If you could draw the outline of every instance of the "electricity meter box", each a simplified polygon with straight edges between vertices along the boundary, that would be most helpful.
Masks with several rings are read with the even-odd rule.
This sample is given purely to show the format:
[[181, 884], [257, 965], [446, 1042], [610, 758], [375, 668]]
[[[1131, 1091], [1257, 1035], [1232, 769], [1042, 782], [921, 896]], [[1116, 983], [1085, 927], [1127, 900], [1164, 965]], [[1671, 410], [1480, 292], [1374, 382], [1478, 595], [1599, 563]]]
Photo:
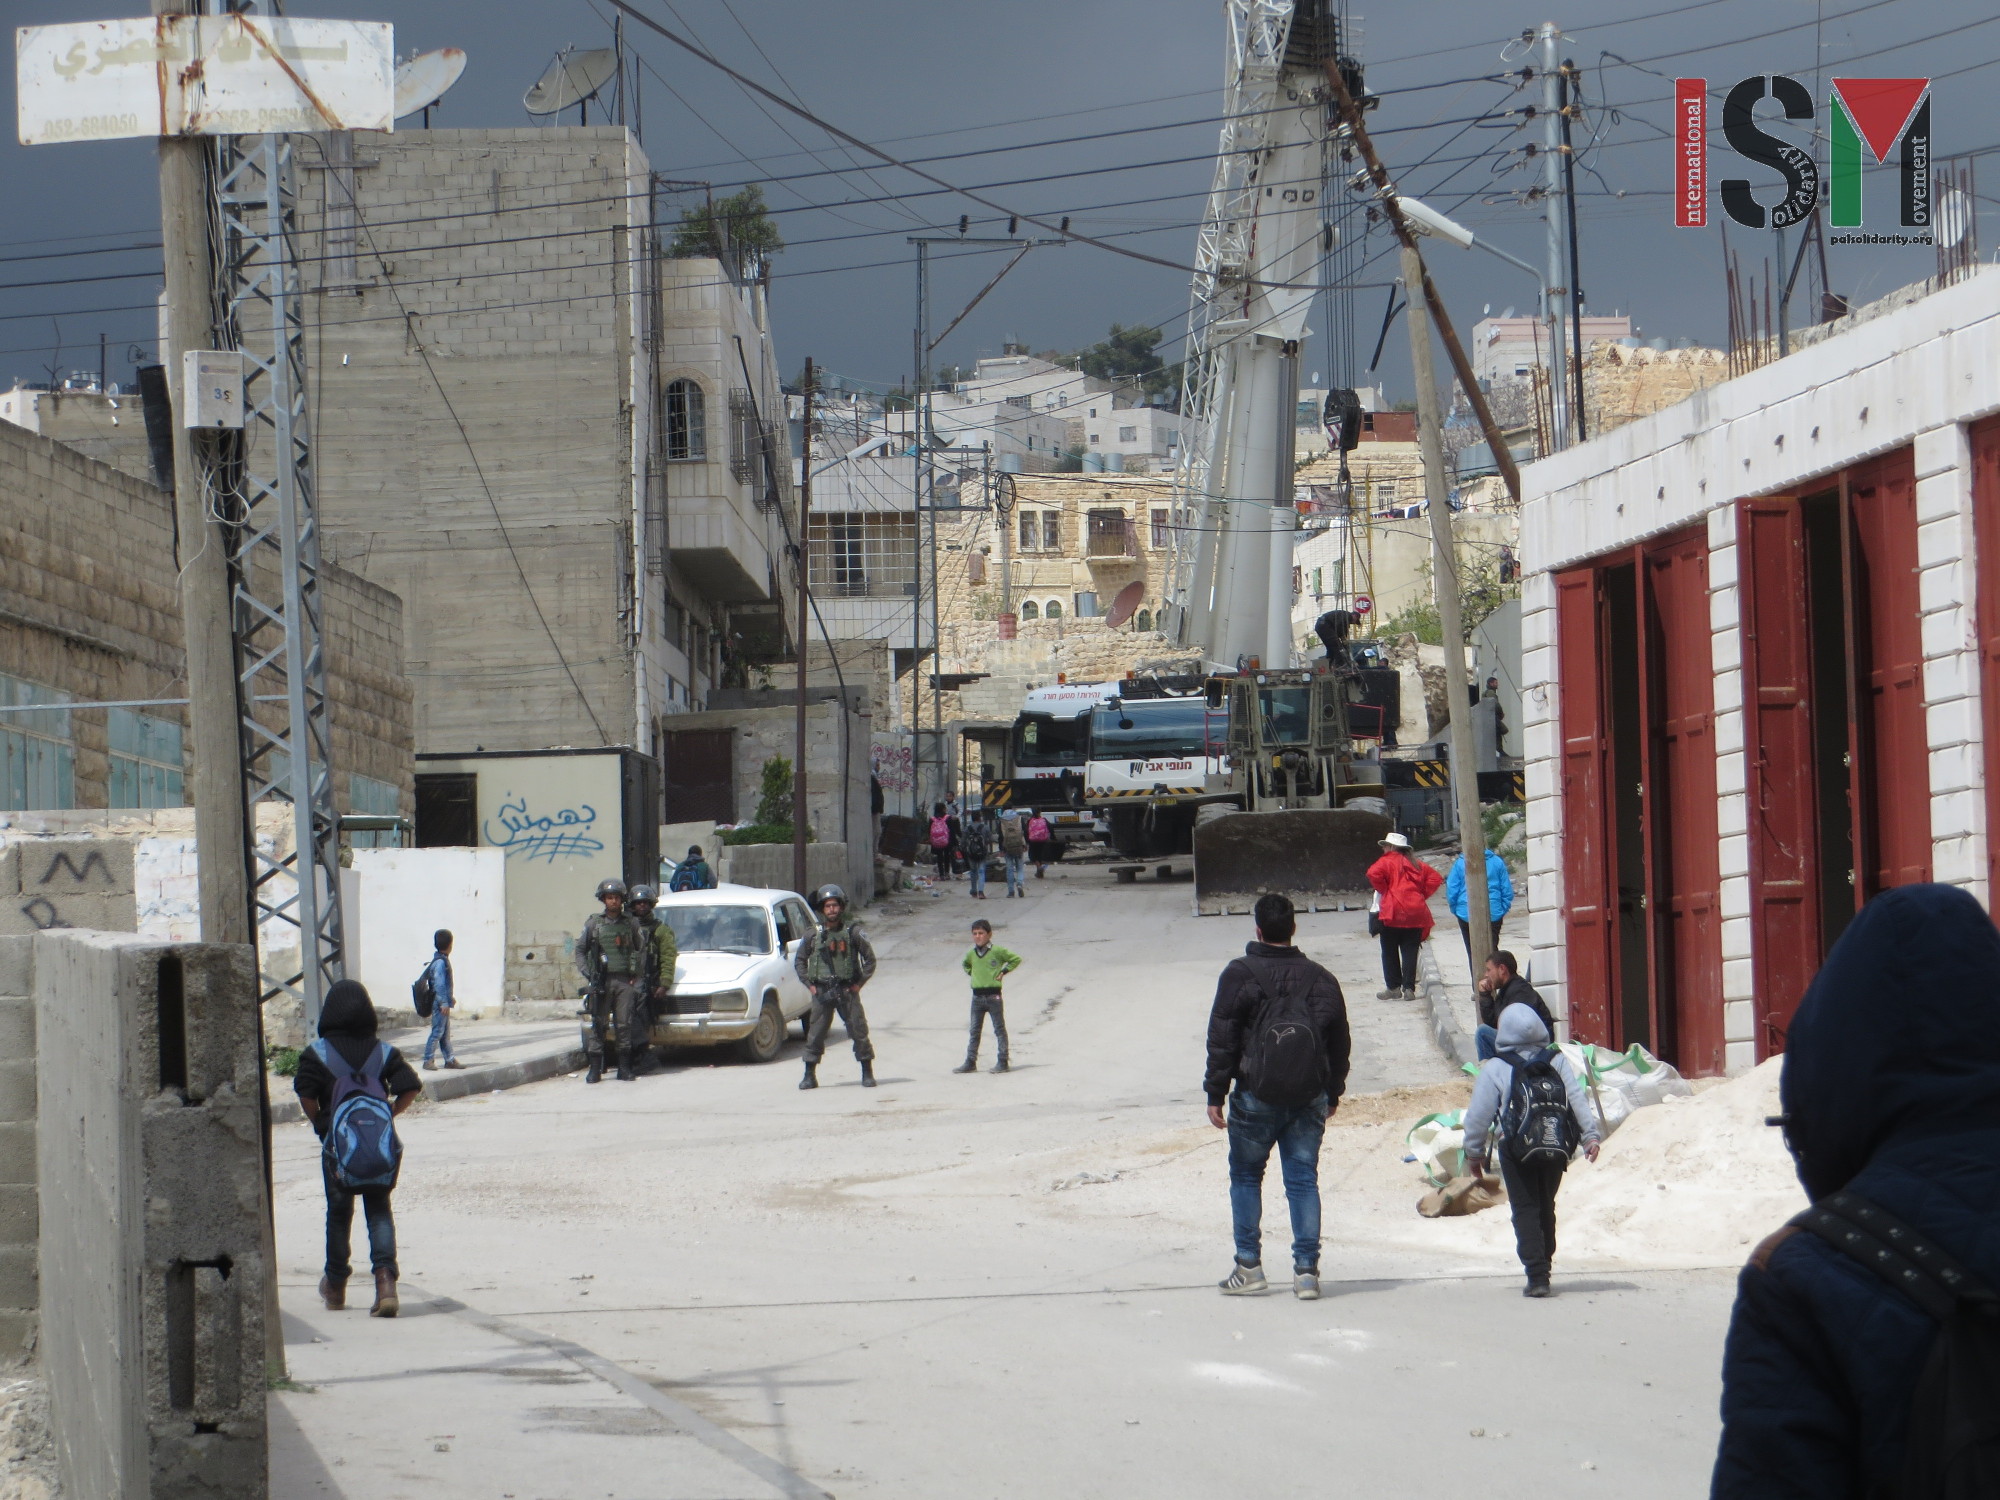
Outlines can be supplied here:
[[241, 430], [244, 424], [243, 381], [244, 356], [240, 351], [187, 350], [183, 354], [182, 388], [184, 399], [184, 425], [189, 428]]

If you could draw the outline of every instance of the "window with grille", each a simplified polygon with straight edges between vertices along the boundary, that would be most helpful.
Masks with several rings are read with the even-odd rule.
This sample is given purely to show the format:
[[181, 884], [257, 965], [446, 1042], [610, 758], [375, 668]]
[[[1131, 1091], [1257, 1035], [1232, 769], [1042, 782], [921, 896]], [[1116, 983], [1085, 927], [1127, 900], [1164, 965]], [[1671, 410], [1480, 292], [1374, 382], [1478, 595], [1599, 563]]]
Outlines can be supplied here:
[[1123, 511], [1114, 509], [1094, 509], [1088, 512], [1088, 555], [1094, 557], [1122, 556], [1130, 553], [1127, 519]]
[[[0, 807], [9, 810], [67, 809], [74, 806], [74, 747], [69, 709], [54, 706], [45, 711], [0, 714]], [[32, 705], [59, 705], [67, 701], [67, 694], [0, 673], [0, 706], [21, 707]]]
[[751, 395], [746, 389], [731, 390], [728, 397], [731, 435], [731, 472], [735, 478], [746, 483], [754, 480], [759, 476], [762, 457], [759, 426]]
[[701, 386], [695, 380], [683, 378], [672, 381], [666, 386], [663, 397], [666, 456], [669, 460], [702, 460], [707, 457], [705, 396]]
[[1156, 550], [1165, 549], [1170, 545], [1170, 509], [1163, 507], [1155, 507], [1150, 512], [1150, 546]]
[[[400, 801], [397, 787], [393, 784], [351, 772], [348, 777], [349, 811], [355, 814], [389, 817], [400, 813]], [[351, 848], [396, 848], [401, 846], [401, 833], [394, 829], [356, 829], [347, 834]]]
[[1038, 550], [1040, 530], [1037, 512], [1023, 511], [1018, 516], [1019, 545], [1024, 552]]
[[917, 537], [914, 517], [886, 512], [815, 512], [809, 518], [809, 561], [812, 588], [830, 597], [907, 597], [914, 593], [916, 583]]
[[107, 729], [109, 756], [108, 805], [114, 808], [157, 808], [182, 806], [186, 802], [183, 763], [183, 728], [177, 721], [124, 709], [108, 710]]
[[1151, 612], [1143, 608], [1137, 611], [1134, 622], [1135, 629], [1140, 632], [1149, 632], [1152, 628], [1152, 619]]
[[1042, 513], [1042, 550], [1058, 552], [1061, 548], [1061, 512], [1051, 510]]
[[1119, 436], [1118, 440], [1122, 443], [1137, 442], [1138, 432], [1136, 426], [1120, 426], [1119, 431]]
[[1062, 604], [1056, 600], [1048, 600], [1045, 606], [1044, 613], [1044, 619], [1054, 620], [1062, 618], [1064, 613]]
[[1035, 620], [1039, 618], [1039, 606], [1034, 600], [1023, 601], [1020, 607], [1019, 616], [1022, 620]]

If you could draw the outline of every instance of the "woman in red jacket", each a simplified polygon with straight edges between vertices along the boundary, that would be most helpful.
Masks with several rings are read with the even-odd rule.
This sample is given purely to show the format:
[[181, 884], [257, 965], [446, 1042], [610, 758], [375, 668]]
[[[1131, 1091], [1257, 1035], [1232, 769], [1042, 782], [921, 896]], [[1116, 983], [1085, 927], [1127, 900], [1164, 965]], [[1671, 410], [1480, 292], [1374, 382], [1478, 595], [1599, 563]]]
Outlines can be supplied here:
[[1368, 870], [1368, 880], [1378, 894], [1378, 922], [1385, 986], [1377, 998], [1415, 1000], [1418, 950], [1434, 924], [1427, 900], [1443, 885], [1443, 878], [1434, 868], [1414, 857], [1407, 836], [1393, 831], [1380, 842], [1384, 853]]

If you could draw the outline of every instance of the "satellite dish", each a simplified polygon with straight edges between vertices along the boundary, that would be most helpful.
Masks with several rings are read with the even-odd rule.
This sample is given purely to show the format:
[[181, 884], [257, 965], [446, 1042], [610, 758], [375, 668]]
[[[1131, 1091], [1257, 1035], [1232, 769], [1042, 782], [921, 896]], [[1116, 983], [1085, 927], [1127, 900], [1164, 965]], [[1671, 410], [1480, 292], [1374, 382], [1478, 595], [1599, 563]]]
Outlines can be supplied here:
[[1145, 580], [1134, 580], [1123, 587], [1116, 596], [1105, 618], [1107, 628], [1116, 629], [1130, 619], [1137, 611], [1144, 597]]
[[399, 119], [430, 109], [460, 77], [466, 65], [467, 55], [462, 49], [446, 47], [415, 55], [397, 66], [394, 83], [394, 115]]
[[557, 56], [539, 80], [524, 96], [524, 108], [534, 116], [555, 114], [568, 107], [580, 105], [595, 95], [617, 73], [619, 62], [617, 49], [605, 48], [586, 51], [567, 51]]
[[1937, 242], [1940, 246], [1954, 247], [1960, 244], [1971, 230], [1973, 219], [1967, 195], [1954, 186], [1945, 185], [1939, 193], [1935, 217]]

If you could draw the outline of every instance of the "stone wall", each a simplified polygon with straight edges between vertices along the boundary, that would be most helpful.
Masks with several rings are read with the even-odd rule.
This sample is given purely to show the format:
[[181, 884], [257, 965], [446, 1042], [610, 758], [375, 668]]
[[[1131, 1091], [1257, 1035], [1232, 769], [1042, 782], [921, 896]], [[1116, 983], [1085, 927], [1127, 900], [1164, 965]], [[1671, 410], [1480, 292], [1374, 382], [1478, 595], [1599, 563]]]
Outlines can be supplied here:
[[[172, 497], [152, 485], [9, 423], [0, 423], [0, 671], [86, 702], [173, 698], [186, 694]], [[412, 811], [411, 692], [403, 674], [402, 605], [395, 595], [335, 566], [323, 571], [325, 631], [338, 806], [349, 811], [347, 776], [357, 773], [398, 787], [404, 813]], [[106, 808], [109, 798], [110, 764], [106, 710], [76, 709], [68, 713], [75, 750], [73, 803], [78, 808]], [[169, 706], [144, 709], [148, 715], [185, 723], [185, 710]]]

